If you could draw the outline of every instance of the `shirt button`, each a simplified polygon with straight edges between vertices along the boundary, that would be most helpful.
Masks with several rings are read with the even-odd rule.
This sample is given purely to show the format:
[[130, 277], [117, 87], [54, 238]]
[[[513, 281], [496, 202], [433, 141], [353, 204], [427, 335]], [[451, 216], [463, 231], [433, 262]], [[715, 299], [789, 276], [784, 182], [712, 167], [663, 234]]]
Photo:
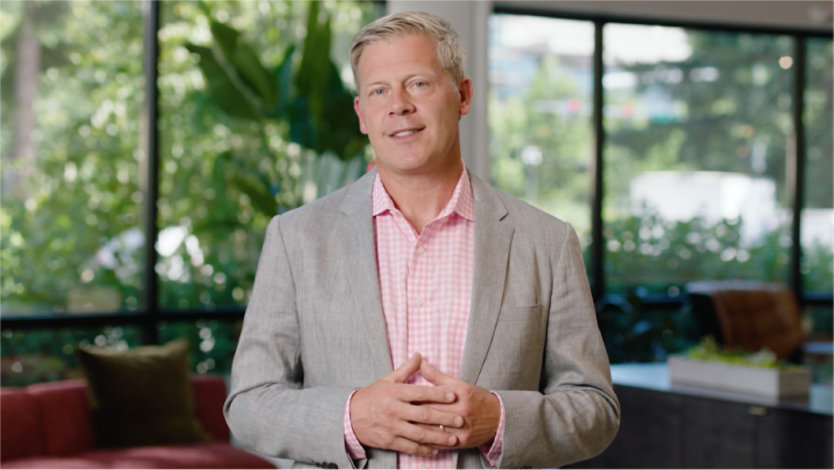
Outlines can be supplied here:
[[420, 255], [424, 254], [426, 250], [424, 246], [423, 247], [422, 245], [417, 248], [417, 253]]
[[415, 305], [419, 307], [423, 305], [423, 300], [422, 298], [418, 298], [416, 299], [415, 300]]

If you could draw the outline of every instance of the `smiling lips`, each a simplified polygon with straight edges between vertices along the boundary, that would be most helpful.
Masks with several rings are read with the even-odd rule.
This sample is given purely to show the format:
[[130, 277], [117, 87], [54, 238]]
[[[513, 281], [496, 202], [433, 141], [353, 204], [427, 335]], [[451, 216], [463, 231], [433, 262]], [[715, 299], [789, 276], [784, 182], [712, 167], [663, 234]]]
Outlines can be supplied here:
[[422, 131], [424, 129], [422, 128], [412, 128], [410, 129], [406, 129], [397, 131], [390, 134], [389, 135], [390, 137], [399, 138], [410, 136]]

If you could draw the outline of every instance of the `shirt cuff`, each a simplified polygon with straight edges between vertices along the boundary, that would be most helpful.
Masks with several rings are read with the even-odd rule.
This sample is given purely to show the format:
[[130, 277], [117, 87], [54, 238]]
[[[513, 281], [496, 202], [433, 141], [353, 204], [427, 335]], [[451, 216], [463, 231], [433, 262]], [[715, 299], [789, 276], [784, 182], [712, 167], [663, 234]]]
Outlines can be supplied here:
[[503, 402], [500, 396], [496, 393], [492, 392], [498, 399], [500, 406], [500, 417], [497, 430], [494, 438], [491, 443], [488, 442], [480, 446], [479, 449], [493, 467], [497, 467], [502, 455], [504, 429], [505, 427], [505, 411]]
[[366, 458], [366, 453], [364, 448], [358, 440], [353, 430], [350, 418], [350, 405], [353, 395], [357, 392], [354, 390], [348, 398], [345, 406], [344, 421], [344, 432], [345, 448], [349, 455], [354, 460], [361, 460]]

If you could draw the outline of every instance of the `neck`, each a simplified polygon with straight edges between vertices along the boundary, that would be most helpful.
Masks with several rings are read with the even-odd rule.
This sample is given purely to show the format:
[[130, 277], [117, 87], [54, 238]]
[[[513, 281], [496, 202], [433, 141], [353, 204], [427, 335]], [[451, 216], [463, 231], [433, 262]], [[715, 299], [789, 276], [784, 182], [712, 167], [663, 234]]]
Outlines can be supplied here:
[[427, 224], [437, 217], [452, 197], [454, 190], [463, 170], [463, 164], [460, 160], [454, 165], [440, 174], [422, 175], [405, 175], [386, 172], [380, 169], [379, 173], [386, 190], [396, 206], [419, 235]]

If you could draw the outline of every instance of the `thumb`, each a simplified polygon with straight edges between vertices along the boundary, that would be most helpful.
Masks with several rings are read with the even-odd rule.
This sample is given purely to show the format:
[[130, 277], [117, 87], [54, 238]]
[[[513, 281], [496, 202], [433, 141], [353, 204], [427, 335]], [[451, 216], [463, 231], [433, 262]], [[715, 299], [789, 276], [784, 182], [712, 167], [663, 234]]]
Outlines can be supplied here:
[[416, 353], [403, 363], [396, 369], [391, 372], [384, 377], [385, 380], [395, 383], [404, 383], [416, 372], [421, 369], [422, 357], [420, 353]]

